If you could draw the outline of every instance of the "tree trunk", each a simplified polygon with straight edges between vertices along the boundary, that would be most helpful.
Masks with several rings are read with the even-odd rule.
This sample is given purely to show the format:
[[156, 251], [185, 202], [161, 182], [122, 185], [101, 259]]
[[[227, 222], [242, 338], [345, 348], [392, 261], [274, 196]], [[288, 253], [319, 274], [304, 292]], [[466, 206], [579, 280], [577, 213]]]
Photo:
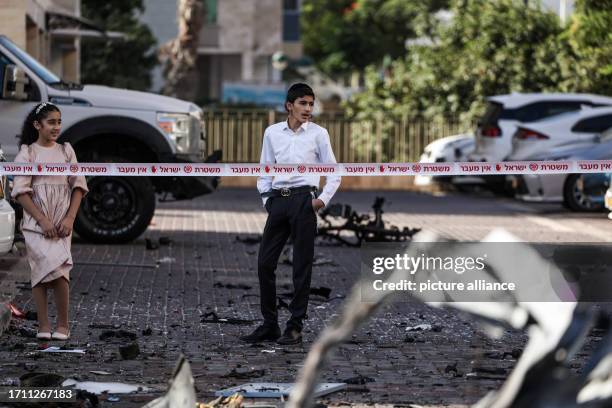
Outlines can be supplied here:
[[197, 52], [200, 32], [202, 27], [206, 11], [202, 0], [179, 0], [178, 13], [178, 37], [164, 44], [160, 49], [160, 58], [164, 66], [164, 74], [166, 81], [162, 91], [166, 95], [192, 101], [197, 97], [199, 74], [197, 68]]

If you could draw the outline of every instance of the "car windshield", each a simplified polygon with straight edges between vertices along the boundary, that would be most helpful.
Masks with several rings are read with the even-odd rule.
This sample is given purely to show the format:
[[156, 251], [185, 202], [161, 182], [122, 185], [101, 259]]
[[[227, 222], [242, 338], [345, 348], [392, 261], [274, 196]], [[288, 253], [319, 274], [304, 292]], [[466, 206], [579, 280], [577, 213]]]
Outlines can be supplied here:
[[41, 64], [31, 56], [22, 50], [6, 37], [0, 36], [0, 44], [5, 47], [33, 72], [48, 84], [61, 82], [61, 79]]

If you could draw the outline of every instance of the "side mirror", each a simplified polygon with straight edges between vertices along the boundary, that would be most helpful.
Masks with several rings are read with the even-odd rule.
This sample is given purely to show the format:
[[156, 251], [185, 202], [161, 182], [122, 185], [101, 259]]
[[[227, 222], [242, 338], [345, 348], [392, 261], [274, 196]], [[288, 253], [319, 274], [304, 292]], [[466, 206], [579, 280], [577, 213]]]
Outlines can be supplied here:
[[6, 65], [4, 73], [4, 79], [2, 84], [1, 95], [0, 95], [4, 99], [19, 100], [28, 100], [28, 94], [25, 89], [29, 82], [29, 80], [24, 71], [15, 65]]

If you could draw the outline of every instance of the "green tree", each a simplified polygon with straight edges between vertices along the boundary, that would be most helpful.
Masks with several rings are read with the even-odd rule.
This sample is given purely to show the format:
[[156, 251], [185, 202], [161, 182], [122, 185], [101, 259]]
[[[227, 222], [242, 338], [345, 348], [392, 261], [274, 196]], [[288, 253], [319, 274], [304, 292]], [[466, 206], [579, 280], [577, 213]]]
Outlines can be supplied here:
[[405, 54], [405, 41], [410, 38], [431, 33], [434, 19], [432, 13], [448, 5], [448, 0], [407, 1], [403, 0], [305, 0], [302, 7], [301, 19], [302, 37], [305, 53], [314, 60], [319, 69], [329, 74], [340, 74], [362, 69], [371, 64], [380, 63], [386, 55], [395, 59]]
[[526, 7], [522, 0], [455, 0], [452, 5], [453, 18], [449, 24], [440, 24], [436, 30], [437, 38], [433, 46], [412, 46], [406, 56], [394, 61], [384, 75], [376, 66], [367, 69], [365, 92], [357, 95], [349, 105], [349, 112], [363, 118], [374, 117], [382, 115], [394, 117], [425, 118], [460, 117], [466, 124], [482, 113], [486, 96], [513, 92], [534, 92], [558, 89], [566, 70], [557, 55], [564, 52], [565, 46], [559, 39], [562, 30], [557, 17], [536, 7]]
[[82, 14], [102, 28], [108, 31], [117, 31], [122, 33], [126, 36], [123, 40], [96, 39], [85, 40], [82, 44], [81, 59], [82, 82], [141, 90], [147, 90], [151, 85], [151, 70], [158, 63], [155, 48], [156, 42], [149, 28], [138, 20], [137, 13], [144, 11], [143, 0], [107, 0], [103, 2], [96, 0], [82, 0]]
[[568, 77], [565, 86], [577, 91], [591, 92], [603, 94], [612, 95], [612, 30], [612, 0], [578, 0], [572, 19], [566, 34], [567, 39], [572, 50], [567, 56], [567, 63], [572, 72]]

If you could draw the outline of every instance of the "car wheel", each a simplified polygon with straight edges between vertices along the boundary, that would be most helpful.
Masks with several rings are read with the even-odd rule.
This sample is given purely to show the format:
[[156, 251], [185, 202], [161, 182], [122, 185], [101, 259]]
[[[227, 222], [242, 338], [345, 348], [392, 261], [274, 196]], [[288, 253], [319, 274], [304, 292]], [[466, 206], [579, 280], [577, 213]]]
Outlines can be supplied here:
[[592, 184], [596, 183], [593, 177], [582, 174], [572, 174], [567, 177], [563, 190], [564, 198], [564, 205], [572, 211], [587, 212], [594, 212], [603, 210], [603, 183], [601, 190]]
[[96, 243], [123, 243], [131, 241], [141, 235], [147, 228], [154, 214], [156, 200], [154, 187], [149, 179], [145, 177], [97, 177], [89, 177], [87, 181], [89, 191], [82, 204], [76, 219], [74, 229], [83, 239]]

